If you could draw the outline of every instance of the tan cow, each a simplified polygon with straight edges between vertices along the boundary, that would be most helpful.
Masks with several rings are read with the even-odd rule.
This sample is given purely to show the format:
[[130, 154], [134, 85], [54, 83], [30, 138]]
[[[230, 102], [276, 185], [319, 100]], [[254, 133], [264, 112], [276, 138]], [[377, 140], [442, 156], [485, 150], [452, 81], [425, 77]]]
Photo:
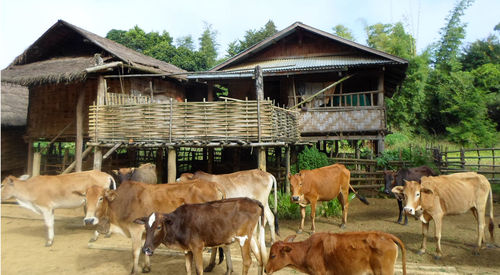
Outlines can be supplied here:
[[494, 242], [493, 206], [491, 186], [487, 179], [482, 175], [472, 172], [467, 172], [433, 177], [421, 177], [421, 183], [413, 181], [407, 181], [405, 186], [397, 186], [392, 189], [393, 193], [404, 196], [406, 201], [405, 212], [414, 216], [422, 221], [422, 231], [423, 239], [419, 254], [425, 253], [426, 247], [426, 239], [430, 220], [434, 220], [435, 226], [435, 235], [437, 244], [436, 251], [436, 258], [440, 258], [442, 254], [440, 241], [442, 228], [442, 220], [445, 215], [461, 214], [471, 210], [477, 221], [478, 228], [477, 246], [473, 253], [478, 255], [484, 238], [485, 216], [487, 202], [489, 197], [490, 208], [489, 219], [490, 217], [489, 227], [490, 235], [493, 242]]
[[[133, 267], [131, 273], [136, 274], [139, 270], [139, 258], [143, 234], [145, 229], [143, 225], [138, 224], [133, 222], [138, 218], [148, 216], [154, 212], [170, 213], [183, 204], [199, 203], [222, 199], [225, 197], [224, 190], [218, 184], [201, 180], [197, 180], [192, 182], [179, 184], [172, 183], [166, 184], [147, 184], [139, 182], [126, 181], [121, 184], [116, 191], [96, 187], [89, 189], [86, 194], [87, 208], [87, 214], [84, 219], [84, 223], [96, 225], [100, 234], [119, 233], [132, 239]], [[145, 256], [145, 265], [142, 270], [147, 273], [151, 270], [149, 256]], [[230, 268], [229, 255], [226, 260], [229, 269]]]
[[121, 168], [117, 170], [112, 170], [113, 173], [119, 178], [119, 182], [130, 181], [136, 181], [151, 184], [156, 184], [157, 182], [156, 165], [151, 163], [146, 163], [137, 167]]
[[13, 176], [8, 176], [2, 183], [2, 201], [11, 198], [15, 198], [20, 206], [27, 208], [38, 214], [43, 215], [48, 232], [48, 236], [46, 246], [51, 246], [54, 238], [54, 209], [63, 208], [76, 208], [82, 206], [86, 200], [78, 194], [85, 193], [91, 186], [97, 186], [105, 190], [117, 185], [111, 175], [99, 171], [93, 170], [82, 172], [72, 173], [53, 176], [38, 176], [25, 180], [21, 180]]
[[381, 232], [371, 231], [369, 232], [327, 233], [316, 233], [307, 239], [301, 242], [292, 242], [295, 236], [289, 236], [285, 240], [274, 243], [271, 248], [268, 261], [265, 270], [267, 274], [271, 274], [287, 266], [308, 274], [340, 274], [344, 275], [365, 274], [394, 274], [394, 267], [398, 253], [398, 244], [402, 252], [402, 264], [403, 274], [406, 274], [406, 250], [402, 241], [398, 238], [391, 234]]
[[292, 202], [298, 203], [301, 208], [301, 222], [298, 233], [302, 232], [304, 226], [305, 216], [305, 209], [308, 204], [311, 204], [311, 217], [312, 223], [311, 230], [315, 232], [315, 225], [316, 205], [318, 201], [329, 201], [337, 197], [342, 207], [342, 222], [341, 227], [344, 227], [347, 220], [348, 207], [349, 203], [348, 196], [350, 188], [364, 204], [369, 204], [367, 200], [355, 191], [350, 184], [350, 171], [340, 164], [336, 164], [311, 170], [302, 170], [297, 174], [288, 176], [290, 181], [292, 196]]
[[277, 189], [275, 177], [271, 174], [257, 169], [242, 171], [227, 174], [222, 174], [218, 175], [206, 173], [202, 171], [198, 171], [193, 174], [189, 173], [185, 173], [176, 181], [183, 182], [195, 179], [201, 179], [220, 184], [224, 188], [227, 198], [246, 197], [260, 201], [263, 205], [266, 220], [269, 224], [272, 242], [275, 242], [275, 234], [280, 232], [279, 231], [277, 216], [270, 210], [268, 200], [270, 192], [274, 187], [274, 209], [276, 214], [277, 206]]

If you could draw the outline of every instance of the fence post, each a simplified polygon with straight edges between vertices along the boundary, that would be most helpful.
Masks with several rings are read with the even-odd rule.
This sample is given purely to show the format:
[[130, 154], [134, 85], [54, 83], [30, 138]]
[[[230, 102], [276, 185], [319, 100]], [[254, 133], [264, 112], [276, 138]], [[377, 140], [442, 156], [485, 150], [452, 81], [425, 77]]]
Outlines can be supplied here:
[[463, 146], [460, 150], [460, 156], [461, 168], [464, 169], [465, 169], [465, 152]]

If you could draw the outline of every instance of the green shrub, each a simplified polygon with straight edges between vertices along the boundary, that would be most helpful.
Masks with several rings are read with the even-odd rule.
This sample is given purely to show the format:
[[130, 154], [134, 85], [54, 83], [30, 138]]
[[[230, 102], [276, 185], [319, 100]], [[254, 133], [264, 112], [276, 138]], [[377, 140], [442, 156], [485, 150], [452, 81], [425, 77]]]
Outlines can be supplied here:
[[391, 134], [388, 134], [385, 138], [385, 145], [389, 147], [395, 147], [393, 146], [403, 145], [409, 142], [409, 138], [405, 135], [401, 133], [395, 133]]
[[[342, 210], [340, 203], [336, 197], [334, 200], [326, 201], [328, 202], [323, 202], [317, 205], [316, 214], [318, 216], [330, 217], [331, 216], [341, 216]], [[354, 193], [350, 193], [348, 197], [349, 202], [350, 201], [356, 196]]]
[[329, 165], [328, 157], [325, 153], [319, 152], [317, 148], [313, 146], [312, 147], [308, 147], [306, 146], [303, 151], [298, 154], [298, 165], [299, 171], [302, 170], [309, 170], [318, 168]]
[[377, 159], [377, 165], [389, 169], [395, 169], [398, 167], [392, 167], [390, 164], [391, 161], [403, 161], [408, 162], [408, 167], [414, 167], [424, 165], [435, 167], [432, 156], [431, 152], [421, 147], [411, 147], [409, 148], [403, 148], [399, 149], [385, 150]]

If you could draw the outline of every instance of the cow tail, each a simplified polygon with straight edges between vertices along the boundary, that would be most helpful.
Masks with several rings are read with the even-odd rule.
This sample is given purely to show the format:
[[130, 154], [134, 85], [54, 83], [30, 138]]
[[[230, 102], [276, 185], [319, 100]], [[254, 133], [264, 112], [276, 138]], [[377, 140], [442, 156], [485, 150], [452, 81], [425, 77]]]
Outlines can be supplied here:
[[273, 216], [274, 214], [274, 220], [275, 232], [279, 237], [279, 225], [278, 221], [277, 204], [277, 199], [278, 195], [277, 190], [277, 182], [275, 178], [271, 173], [270, 175], [273, 183], [274, 193], [274, 211]]
[[349, 184], [350, 189], [356, 194], [356, 197], [360, 199], [364, 204], [369, 205], [369, 203], [367, 199], [363, 196], [358, 193], [352, 186], [352, 185]]
[[488, 226], [490, 234], [491, 242], [494, 243], [495, 243], [494, 236], [494, 224], [493, 205], [493, 199], [491, 186], [490, 184], [489, 193], [489, 206], [490, 210], [489, 217], [489, 226]]
[[262, 204], [258, 201], [256, 202], [258, 202], [261, 209], [261, 218], [260, 218], [258, 223], [259, 231], [259, 236], [258, 243], [261, 259], [263, 266], [265, 266], [267, 262], [267, 254], [265, 242], [265, 231], [264, 227], [265, 221], [264, 208]]
[[113, 177], [111, 175], [109, 178], [110, 183], [109, 181], [109, 189], [116, 190], [116, 183]]
[[223, 262], [224, 258], [224, 251], [222, 247], [218, 247], [219, 257], [219, 263], [217, 264], [221, 264]]
[[402, 267], [403, 275], [406, 275], [406, 249], [404, 243], [397, 237], [391, 234], [388, 235], [392, 238], [392, 239], [400, 248], [402, 252]]

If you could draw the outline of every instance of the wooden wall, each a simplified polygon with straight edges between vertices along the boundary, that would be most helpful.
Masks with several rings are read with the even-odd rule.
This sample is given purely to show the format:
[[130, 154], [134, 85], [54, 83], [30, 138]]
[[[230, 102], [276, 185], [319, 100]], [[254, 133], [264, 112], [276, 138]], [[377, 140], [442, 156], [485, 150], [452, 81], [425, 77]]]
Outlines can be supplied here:
[[168, 100], [172, 98], [177, 101], [184, 101], [185, 97], [185, 88], [176, 82], [162, 79], [141, 77], [143, 78], [124, 78], [120, 80], [116, 78], [110, 79], [106, 79], [108, 89], [107, 92], [114, 93], [121, 93], [135, 95], [144, 95], [151, 96], [151, 85], [153, 89], [153, 99], [164, 100]]
[[23, 137], [25, 133], [25, 127], [24, 126], [20, 127], [2, 127], [1, 132], [1, 173], [2, 181], [6, 176], [11, 175], [19, 176], [26, 173], [28, 144], [24, 142]]

